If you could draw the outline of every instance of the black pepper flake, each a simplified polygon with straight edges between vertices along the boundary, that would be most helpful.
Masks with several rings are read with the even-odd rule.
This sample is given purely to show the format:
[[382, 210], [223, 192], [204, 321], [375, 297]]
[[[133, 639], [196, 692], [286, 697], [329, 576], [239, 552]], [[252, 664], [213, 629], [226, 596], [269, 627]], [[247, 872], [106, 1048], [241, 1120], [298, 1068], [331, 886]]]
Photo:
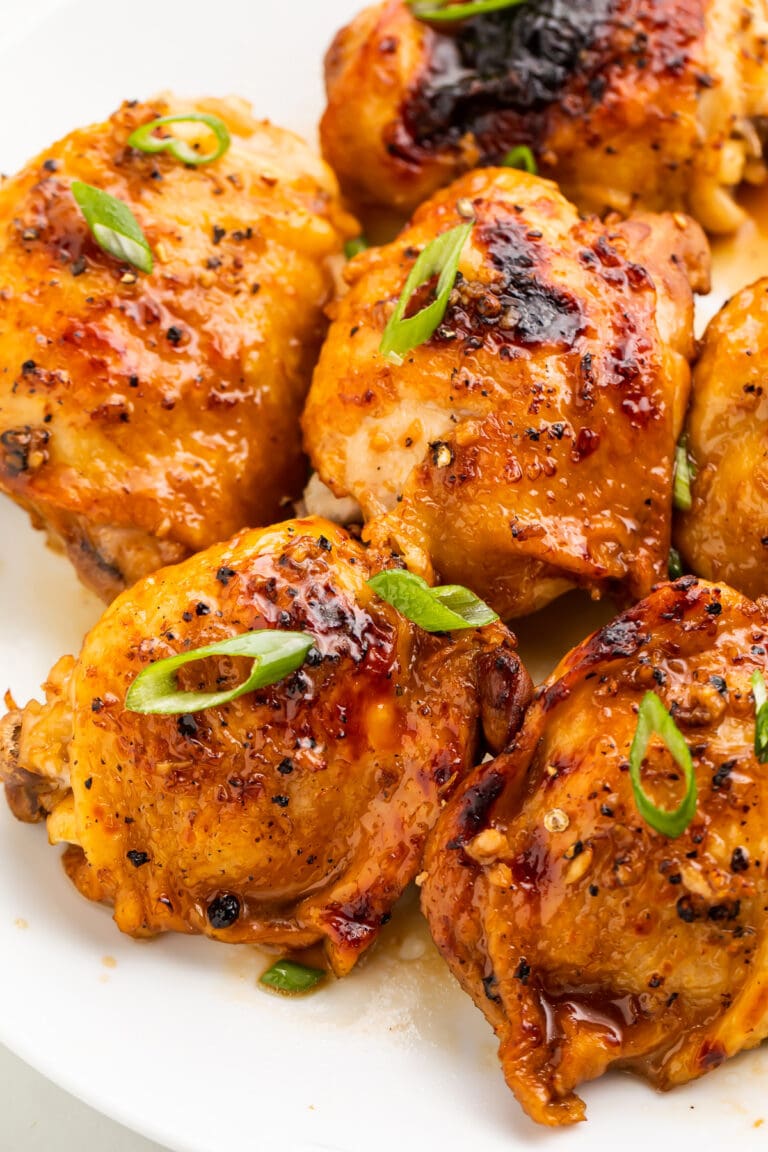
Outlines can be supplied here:
[[77, 277], [83, 274], [87, 267], [85, 258], [81, 256], [71, 263], [70, 270], [73, 276]]
[[599, 887], [595, 884], [589, 884], [589, 893], [592, 897], [596, 897], [599, 892]]
[[705, 608], [706, 613], [712, 616], [717, 616], [721, 614], [722, 610], [722, 604], [718, 601], [712, 601]]
[[126, 854], [128, 860], [132, 863], [135, 868], [138, 868], [145, 864], [149, 861], [149, 856], [147, 852], [136, 850], [129, 850]]
[[129, 387], [133, 388], [137, 388], [139, 384], [139, 377], [136, 375], [130, 375], [129, 380]]
[[189, 611], [184, 611], [182, 614], [182, 620], [188, 623], [193, 620], [193, 614]]
[[35, 372], [37, 366], [35, 360], [29, 359], [24, 361], [22, 365], [22, 372], [25, 376]]
[[486, 997], [493, 1002], [501, 1003], [501, 998], [495, 990], [498, 982], [496, 977], [493, 973], [488, 976], [482, 978], [482, 982]]
[[317, 542], [319, 547], [326, 552], [330, 552], [332, 548], [331, 542], [323, 535], [319, 535]]
[[600, 808], [601, 815], [611, 818], [614, 816], [614, 812], [613, 808], [603, 803]]
[[235, 570], [225, 566], [221, 566], [217, 571], [216, 576], [217, 581], [226, 586], [229, 582], [236, 574]]
[[223, 929], [229, 927], [238, 919], [241, 909], [240, 899], [234, 893], [222, 893], [209, 903], [207, 914], [209, 922], [214, 929]]
[[88, 777], [84, 782], [84, 787], [89, 791], [92, 787], [93, 781], [93, 777]]
[[184, 334], [182, 329], [172, 324], [168, 329], [166, 333], [166, 337], [171, 344], [175, 346], [178, 346], [182, 339]]
[[277, 766], [279, 772], [284, 775], [287, 775], [293, 772], [294, 766], [292, 759], [286, 756]]
[[226, 234], [226, 229], [217, 225], [213, 226], [212, 234], [213, 244], [218, 245]]
[[45, 171], [50, 172], [54, 172], [58, 170], [58, 164], [56, 160], [49, 158], [44, 161], [42, 166]]
[[746, 850], [742, 847], [738, 847], [733, 850], [731, 861], [731, 870], [734, 872], [742, 872], [747, 870], [749, 866], [749, 856]]
[[524, 958], [521, 958], [514, 973], [514, 977], [519, 980], [523, 985], [527, 984], [531, 971], [530, 965], [528, 964]]
[[716, 790], [722, 788], [726, 782], [729, 775], [736, 762], [735, 760], [729, 760], [722, 763], [717, 769], [712, 778], [712, 787]]
[[723, 695], [727, 695], [727, 681], [721, 676], [714, 674], [709, 677], [709, 683], [716, 689], [719, 694]]
[[211, 610], [209, 606], [202, 602], [198, 602], [195, 609], [196, 614], [198, 617], [208, 615]]
[[183, 714], [177, 717], [177, 726], [181, 735], [186, 738], [193, 738], [197, 733], [197, 722], [193, 714]]
[[104, 706], [103, 700], [99, 697], [94, 697], [91, 702], [91, 711], [95, 713], [101, 712]]
[[278, 794], [271, 797], [271, 801], [275, 804], [282, 808], [287, 807], [290, 801], [288, 796], [282, 794]]
[[697, 918], [697, 914], [689, 896], [684, 896], [679, 898], [676, 904], [677, 916], [686, 923], [693, 923]]
[[648, 987], [655, 989], [659, 987], [663, 984], [663, 977], [659, 976], [658, 974], [654, 974], [648, 981]]

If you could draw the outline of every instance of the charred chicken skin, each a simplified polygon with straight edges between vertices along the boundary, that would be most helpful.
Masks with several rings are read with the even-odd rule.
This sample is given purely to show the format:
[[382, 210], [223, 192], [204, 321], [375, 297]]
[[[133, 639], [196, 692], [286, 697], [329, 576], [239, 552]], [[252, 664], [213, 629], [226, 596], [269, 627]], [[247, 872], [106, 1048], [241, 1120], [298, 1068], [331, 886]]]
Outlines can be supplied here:
[[542, 174], [555, 178], [583, 211], [686, 210], [713, 232], [733, 231], [743, 217], [730, 192], [741, 180], [762, 181], [765, 175], [756, 123], [768, 112], [768, 8], [763, 0], [576, 0], [535, 0], [452, 24], [432, 24], [416, 19], [405, 0], [388, 0], [364, 11], [338, 34], [326, 58], [327, 108], [320, 127], [324, 152], [350, 194], [361, 201], [387, 204], [408, 211], [465, 170], [480, 165], [501, 163], [509, 149], [522, 145], [532, 148]]
[[[768, 943], [765, 831], [768, 813], [765, 767], [754, 757], [755, 710], [750, 681], [753, 671], [768, 675], [768, 620], [762, 608], [725, 586], [710, 585], [691, 576], [657, 588], [647, 599], [573, 649], [536, 693], [514, 747], [467, 778], [442, 814], [426, 850], [423, 904], [434, 938], [457, 978], [497, 1031], [505, 1079], [530, 1117], [542, 1123], [561, 1126], [584, 1118], [585, 1108], [574, 1089], [612, 1065], [634, 1070], [665, 1090], [698, 1076], [768, 1036], [764, 978]], [[698, 788], [696, 811], [686, 830], [674, 840], [654, 830], [638, 813], [627, 763], [643, 694], [657, 692], [689, 746]], [[641, 780], [656, 804], [670, 810], [681, 801], [682, 772], [656, 738], [648, 746]]]
[[[227, 537], [243, 527], [269, 523], [279, 516], [282, 502], [301, 493], [306, 475], [297, 422], [325, 326], [323, 308], [333, 289], [333, 269], [354, 223], [340, 209], [335, 178], [298, 137], [252, 117], [241, 101], [158, 101], [125, 105], [107, 122], [76, 131], [40, 155], [0, 188], [0, 485], [64, 546], [82, 579], [107, 600], [148, 572]], [[220, 160], [206, 167], [188, 167], [166, 152], [148, 155], [127, 145], [131, 132], [159, 116], [190, 112], [214, 113], [227, 124], [233, 144]], [[100, 249], [70, 191], [75, 178], [107, 192], [131, 208], [154, 254], [154, 270], [148, 276]]]
[[768, 594], [768, 393], [768, 279], [763, 279], [736, 294], [709, 325], [693, 378], [692, 401], [687, 420], [687, 446], [692, 465], [691, 510], [677, 514], [676, 542], [689, 569], [709, 579], [726, 581], [752, 597]]
[[[323, 520], [301, 520], [241, 534], [174, 567], [159, 570], [119, 597], [87, 637], [79, 657], [61, 660], [47, 684], [47, 701], [9, 714], [3, 723], [2, 756], [8, 802], [22, 820], [47, 819], [51, 842], [67, 842], [67, 871], [84, 896], [113, 903], [116, 923], [126, 933], [141, 937], [169, 930], [298, 949], [323, 941], [331, 968], [344, 975], [376, 937], [398, 896], [419, 870], [424, 841], [443, 803], [482, 754], [481, 742], [498, 752], [518, 728], [531, 684], [514, 651], [514, 638], [500, 623], [450, 636], [426, 634], [377, 597], [366, 583], [374, 568], [370, 555], [339, 527]], [[161, 716], [126, 711], [126, 688], [151, 661], [255, 629], [306, 630], [315, 640], [303, 667], [281, 682], [195, 714]], [[217, 656], [185, 666], [177, 679], [182, 689], [216, 691], [241, 682], [251, 667], [247, 659]]]
[[[306, 447], [321, 478], [339, 496], [353, 496], [362, 507], [370, 539], [399, 548], [413, 569], [470, 587], [505, 618], [530, 612], [575, 585], [640, 598], [666, 573], [670, 531], [672, 464], [689, 392], [693, 310], [692, 290], [708, 287], [708, 249], [700, 228], [687, 217], [649, 214], [623, 222], [582, 219], [552, 183], [509, 169], [485, 169], [465, 176], [424, 205], [394, 243], [356, 256], [348, 268], [349, 291], [336, 305], [303, 417]], [[475, 219], [443, 321], [432, 336], [397, 363], [378, 352], [383, 331], [419, 252], [433, 239], [465, 221]]]

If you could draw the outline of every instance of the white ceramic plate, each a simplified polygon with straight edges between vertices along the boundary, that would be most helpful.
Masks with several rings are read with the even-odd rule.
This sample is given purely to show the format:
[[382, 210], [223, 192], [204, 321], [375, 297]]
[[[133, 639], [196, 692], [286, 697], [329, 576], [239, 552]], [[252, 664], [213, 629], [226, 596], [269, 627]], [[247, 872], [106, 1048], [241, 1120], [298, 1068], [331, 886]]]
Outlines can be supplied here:
[[[85, 902], [68, 882], [42, 831], [15, 824], [0, 802], [0, 1039], [38, 1069], [100, 1110], [180, 1152], [363, 1152], [440, 1148], [442, 1152], [502, 1152], [528, 1144], [571, 1152], [623, 1148], [683, 1148], [764, 1147], [768, 1061], [765, 1050], [742, 1057], [697, 1084], [663, 1097], [629, 1077], [611, 1076], [586, 1089], [590, 1121], [577, 1129], [553, 1134], [533, 1128], [503, 1084], [489, 1028], [438, 959], [410, 897], [388, 928], [383, 943], [354, 975], [301, 1002], [282, 1000], [259, 991], [255, 981], [265, 962], [255, 950], [178, 937], [141, 944], [118, 934], [107, 910]], [[171, 88], [183, 94], [240, 94], [252, 99], [257, 113], [311, 136], [322, 104], [321, 55], [333, 32], [358, 6], [355, 0], [137, 0], [123, 7], [101, 0], [0, 0], [0, 168], [9, 172], [69, 128], [106, 116], [123, 99]], [[0, 508], [0, 685], [26, 702], [59, 654], [76, 649], [100, 607], [78, 584], [65, 561], [48, 552], [23, 515], [4, 502]], [[534, 670], [542, 673], [562, 651], [597, 624], [603, 611], [572, 596], [553, 611], [525, 623], [521, 630]], [[768, 261], [766, 241], [752, 225], [719, 259], [719, 298], [759, 273]]]

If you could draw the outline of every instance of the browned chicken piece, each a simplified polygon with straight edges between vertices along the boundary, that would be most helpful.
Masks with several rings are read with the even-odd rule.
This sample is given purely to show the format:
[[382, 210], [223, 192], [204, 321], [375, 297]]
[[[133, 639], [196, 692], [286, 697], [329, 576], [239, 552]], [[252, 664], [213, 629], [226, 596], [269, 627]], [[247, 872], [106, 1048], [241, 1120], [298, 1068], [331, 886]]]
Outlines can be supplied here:
[[[73, 132], [0, 187], [0, 485], [64, 546], [83, 581], [107, 599], [148, 572], [250, 526], [269, 523], [280, 515], [283, 501], [299, 494], [307, 477], [297, 422], [325, 327], [323, 312], [345, 237], [356, 232], [353, 220], [341, 211], [334, 175], [296, 135], [252, 118], [247, 105], [236, 100], [183, 102], [164, 97], [145, 104], [125, 104], [109, 121]], [[233, 145], [209, 167], [187, 167], [167, 153], [148, 155], [126, 145], [133, 130], [160, 115], [192, 111], [217, 114], [228, 125]], [[76, 178], [123, 200], [134, 213], [154, 254], [154, 271], [146, 276], [98, 247], [69, 189]]]
[[[532, 1119], [552, 1126], [584, 1119], [584, 1105], [574, 1089], [614, 1065], [638, 1072], [664, 1090], [697, 1077], [768, 1036], [764, 981], [768, 938], [765, 828], [768, 823], [766, 768], [754, 757], [755, 709], [749, 678], [756, 670], [768, 676], [768, 620], [763, 609], [727, 587], [708, 584], [691, 576], [664, 586], [571, 651], [535, 696], [514, 747], [467, 778], [440, 818], [427, 847], [422, 903], [435, 940], [457, 978], [495, 1028], [506, 1081]], [[699, 793], [694, 817], [684, 832], [673, 840], [649, 827], [638, 811], [627, 768], [640, 702], [651, 689], [669, 709], [690, 750]], [[644, 762], [642, 785], [661, 808], [674, 809], [684, 792], [680, 769], [661, 743], [653, 737]]]
[[[308, 518], [241, 535], [145, 579], [117, 599], [87, 637], [78, 659], [67, 657], [52, 672], [44, 705], [33, 702], [5, 719], [0, 763], [11, 808], [23, 820], [47, 817], [51, 842], [67, 842], [67, 871], [84, 896], [112, 903], [119, 929], [138, 937], [169, 930], [204, 934], [223, 941], [260, 943], [300, 949], [322, 941], [334, 972], [344, 975], [374, 940], [400, 894], [419, 870], [425, 838], [446, 798], [481, 756], [484, 743], [498, 752], [518, 728], [531, 684], [516, 655], [514, 638], [501, 623], [448, 636], [427, 634], [376, 597], [366, 582], [376, 567], [364, 548], [331, 522]], [[279, 683], [193, 714], [151, 716], [125, 710], [126, 690], [140, 671], [153, 661], [248, 631], [262, 628], [305, 631], [315, 638], [303, 667]], [[178, 675], [182, 690], [220, 691], [243, 681], [252, 661], [220, 656], [189, 664]]]
[[705, 334], [701, 356], [694, 370], [691, 407], [687, 419], [687, 448], [692, 465], [691, 510], [677, 515], [674, 538], [689, 569], [711, 580], [724, 580], [753, 598], [768, 594], [768, 394], [768, 279], [762, 279], [735, 295], [711, 322]]
[[[673, 457], [687, 402], [693, 349], [691, 288], [707, 289], [709, 262], [706, 240], [696, 224], [684, 216], [642, 215], [621, 223], [582, 219], [551, 183], [510, 169], [485, 169], [467, 175], [423, 205], [394, 244], [359, 255], [348, 267], [349, 293], [337, 303], [304, 413], [305, 441], [315, 468], [337, 496], [353, 496], [363, 509], [371, 539], [397, 547], [416, 571], [470, 587], [505, 617], [527, 614], [575, 585], [640, 598], [667, 572]], [[461, 255], [458, 277], [442, 325], [398, 364], [378, 352], [382, 333], [418, 254], [434, 238], [461, 223], [470, 215], [476, 222]]]
[[419, 21], [404, 0], [390, 0], [366, 9], [338, 34], [326, 58], [328, 105], [321, 124], [322, 147], [348, 193], [361, 201], [409, 210], [466, 169], [499, 163], [514, 146], [531, 147], [542, 173], [557, 179], [566, 193], [584, 211], [687, 210], [712, 232], [732, 232], [744, 217], [731, 192], [743, 180], [761, 182], [765, 176], [759, 128], [768, 110], [768, 4], [759, 0], [535, 0], [454, 23]]

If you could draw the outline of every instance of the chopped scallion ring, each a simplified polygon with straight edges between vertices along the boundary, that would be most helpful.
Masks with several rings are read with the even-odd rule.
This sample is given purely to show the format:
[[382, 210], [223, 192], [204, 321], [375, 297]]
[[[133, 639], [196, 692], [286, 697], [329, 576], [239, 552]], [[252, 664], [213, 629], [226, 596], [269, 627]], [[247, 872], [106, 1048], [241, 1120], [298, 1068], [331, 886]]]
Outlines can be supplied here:
[[759, 762], [763, 763], [768, 762], [768, 694], [762, 673], [756, 670], [752, 675], [750, 681], [752, 688], [755, 706], [755, 725], [754, 748], [755, 755]]
[[673, 499], [675, 508], [682, 511], [691, 510], [692, 504], [691, 483], [695, 474], [690, 462], [688, 454], [687, 435], [683, 433], [677, 445], [675, 453]]
[[[659, 697], [653, 692], [647, 692], [641, 702], [636, 729], [629, 755], [630, 775], [636, 806], [643, 819], [656, 831], [672, 839], [681, 835], [690, 824], [696, 812], [697, 798], [697, 786], [691, 755], [685, 739]], [[678, 807], [672, 810], [663, 809], [655, 805], [644, 789], [641, 780], [641, 771], [650, 738], [654, 733], [661, 739], [683, 772], [686, 791], [683, 799]]]
[[[167, 151], [176, 159], [190, 166], [201, 166], [213, 163], [229, 149], [231, 142], [230, 134], [224, 122], [214, 115], [198, 113], [190, 113], [159, 117], [139, 127], [128, 137], [128, 145], [143, 152], [152, 154]], [[201, 123], [210, 129], [216, 140], [216, 146], [209, 152], [201, 153], [184, 140], [172, 135], [159, 136], [155, 135], [157, 129], [174, 123]]]
[[672, 546], [669, 551], [668, 560], [668, 575], [671, 580], [675, 580], [683, 575], [683, 569], [682, 560], [679, 551]]
[[311, 968], [286, 959], [281, 959], [260, 976], [260, 983], [283, 993], [295, 995], [309, 991], [328, 975], [321, 969]]
[[[430, 338], [443, 319], [456, 278], [462, 251], [474, 225], [474, 221], [469, 221], [440, 235], [430, 242], [415, 261], [394, 311], [384, 331], [379, 350], [384, 355], [401, 357]], [[406, 309], [415, 291], [430, 281], [435, 275], [439, 275], [434, 301], [410, 317], [405, 318]]]
[[[169, 715], [190, 713], [225, 704], [255, 690], [278, 682], [301, 666], [314, 642], [313, 637], [305, 633], [267, 629], [252, 631], [157, 661], [141, 671], [129, 687], [125, 701], [126, 710], [142, 713]], [[219, 655], [251, 657], [254, 661], [251, 672], [245, 681], [233, 689], [219, 692], [188, 692], [177, 689], [175, 672], [181, 667], [204, 658]]]
[[347, 260], [351, 260], [355, 256], [369, 248], [369, 244], [365, 236], [361, 235], [347, 241], [344, 246], [344, 253]]
[[518, 145], [507, 152], [502, 161], [502, 166], [523, 170], [533, 175], [538, 175], [538, 170], [537, 163], [531, 148], [526, 145]]
[[481, 627], [500, 619], [494, 611], [467, 588], [457, 585], [431, 587], [420, 577], [406, 570], [395, 569], [381, 572], [368, 580], [368, 584], [380, 598], [393, 606], [410, 621], [428, 632], [448, 632]]
[[151, 273], [153, 269], [153, 256], [149, 245], [134, 215], [124, 202], [93, 186], [80, 181], [72, 181], [71, 191], [97, 244], [105, 251], [119, 260], [129, 263], [145, 273]]
[[483, 14], [517, 6], [525, 0], [471, 0], [471, 2], [455, 3], [450, 0], [408, 0], [408, 4], [417, 19], [425, 21], [457, 21], [472, 18]]

